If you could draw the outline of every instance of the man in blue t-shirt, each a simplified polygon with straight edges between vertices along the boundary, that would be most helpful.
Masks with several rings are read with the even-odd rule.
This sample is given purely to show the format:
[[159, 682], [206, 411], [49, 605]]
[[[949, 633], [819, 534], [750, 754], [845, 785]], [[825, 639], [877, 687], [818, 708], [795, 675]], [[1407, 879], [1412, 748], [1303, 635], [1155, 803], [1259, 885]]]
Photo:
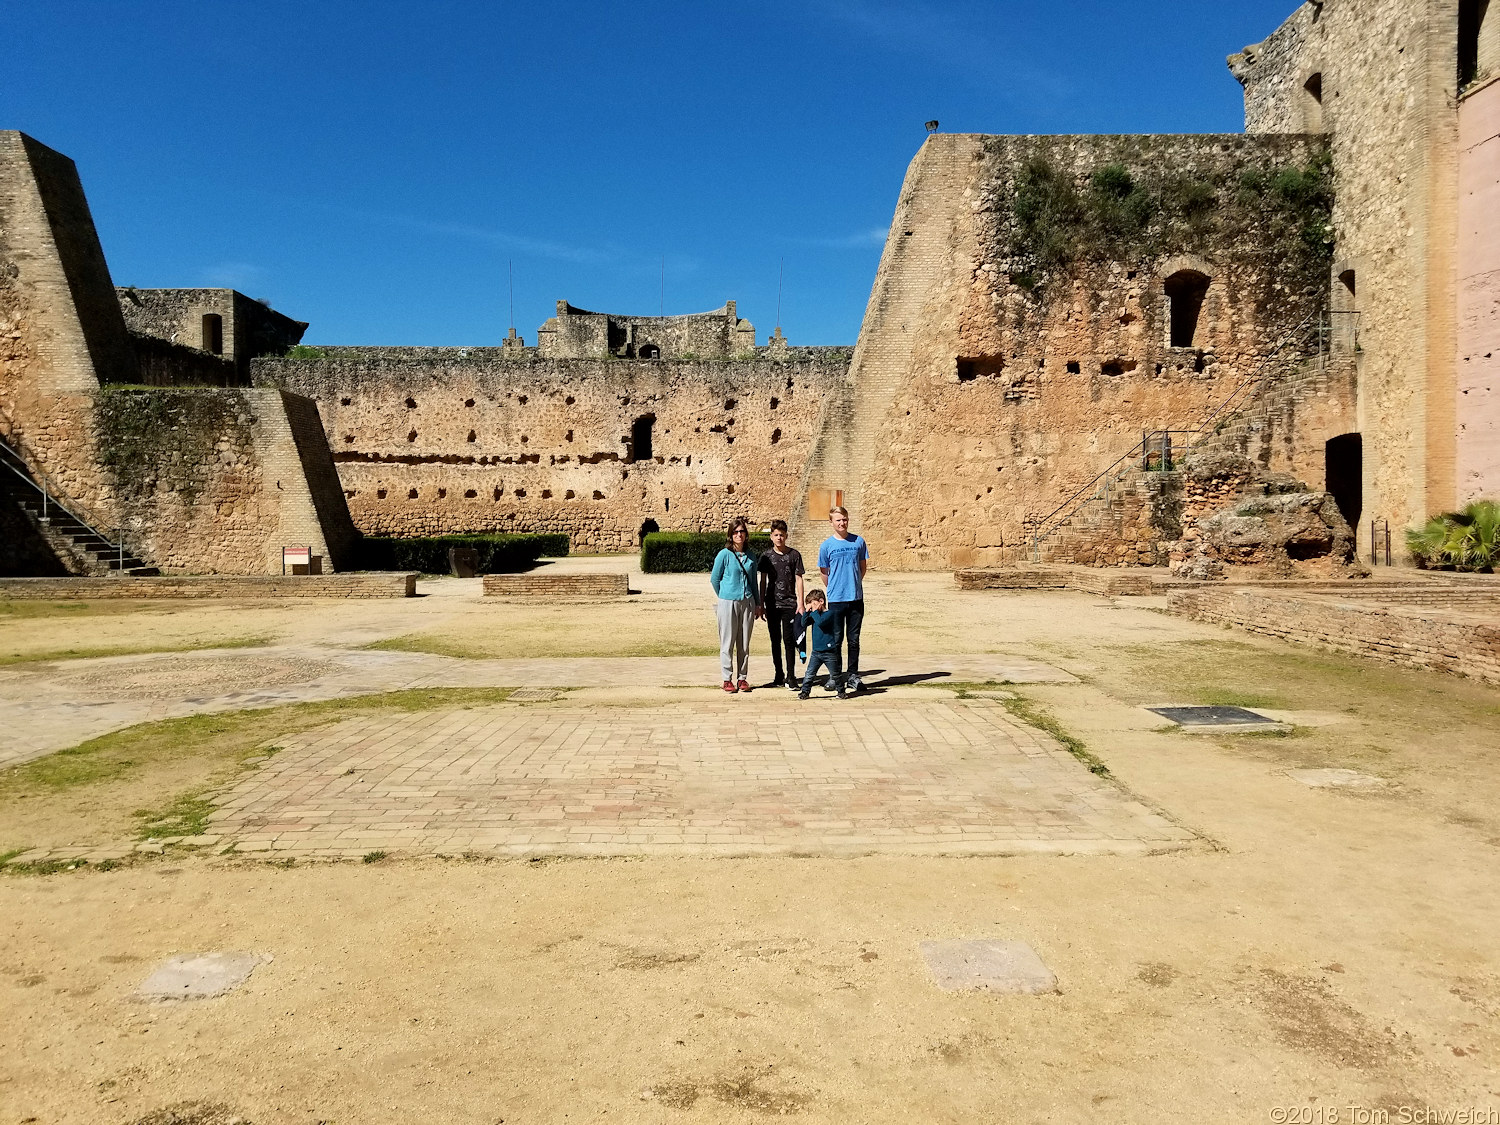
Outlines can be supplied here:
[[818, 566], [824, 580], [830, 610], [836, 614], [848, 646], [848, 655], [843, 687], [849, 692], [858, 692], [862, 687], [859, 672], [860, 633], [864, 614], [862, 581], [867, 569], [868, 549], [862, 537], [848, 533], [849, 518], [847, 509], [838, 505], [829, 512], [834, 534], [819, 545]]

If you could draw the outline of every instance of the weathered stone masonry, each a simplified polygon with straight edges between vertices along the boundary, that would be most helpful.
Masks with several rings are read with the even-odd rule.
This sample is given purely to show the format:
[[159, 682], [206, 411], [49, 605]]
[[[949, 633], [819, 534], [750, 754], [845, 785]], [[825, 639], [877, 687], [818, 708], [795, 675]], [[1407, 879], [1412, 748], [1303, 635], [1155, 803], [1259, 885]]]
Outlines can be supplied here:
[[282, 387], [317, 403], [354, 523], [366, 534], [404, 537], [478, 531], [552, 531], [569, 533], [575, 551], [628, 550], [638, 545], [642, 529], [717, 530], [736, 514], [760, 524], [787, 515], [828, 390], [846, 376], [848, 351], [834, 348], [788, 348], [775, 360], [762, 348], [748, 359], [703, 361], [549, 360], [522, 348], [348, 348], [320, 348], [318, 358], [257, 359], [252, 366], [256, 385]]

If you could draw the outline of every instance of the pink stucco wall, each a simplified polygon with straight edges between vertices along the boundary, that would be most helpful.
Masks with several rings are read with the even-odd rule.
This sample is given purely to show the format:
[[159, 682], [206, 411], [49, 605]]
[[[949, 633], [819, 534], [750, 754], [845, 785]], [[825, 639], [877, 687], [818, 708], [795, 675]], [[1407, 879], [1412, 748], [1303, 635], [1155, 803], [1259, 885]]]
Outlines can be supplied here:
[[1460, 134], [1458, 284], [1458, 348], [1457, 419], [1459, 427], [1457, 457], [1459, 502], [1463, 503], [1481, 496], [1500, 499], [1500, 80], [1466, 97], [1459, 108]]

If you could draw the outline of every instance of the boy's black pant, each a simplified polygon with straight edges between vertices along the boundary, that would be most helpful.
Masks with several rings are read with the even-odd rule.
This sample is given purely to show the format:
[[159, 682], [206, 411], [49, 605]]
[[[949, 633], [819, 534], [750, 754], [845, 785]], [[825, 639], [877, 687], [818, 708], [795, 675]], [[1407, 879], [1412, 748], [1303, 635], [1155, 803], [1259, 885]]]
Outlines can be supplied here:
[[840, 653], [836, 650], [809, 653], [806, 669], [801, 688], [801, 694], [809, 694], [816, 675], [820, 669], [826, 667], [836, 688], [843, 691], [843, 678]]
[[848, 660], [848, 678], [857, 680], [859, 675], [860, 637], [865, 608], [863, 599], [852, 601], [829, 602], [829, 608], [838, 614], [841, 639], [847, 640]]
[[[797, 612], [795, 607], [786, 608], [767, 606], [765, 610], [765, 618], [770, 636], [776, 680], [794, 681], [796, 674], [796, 624]], [[786, 660], [783, 666], [783, 654]]]

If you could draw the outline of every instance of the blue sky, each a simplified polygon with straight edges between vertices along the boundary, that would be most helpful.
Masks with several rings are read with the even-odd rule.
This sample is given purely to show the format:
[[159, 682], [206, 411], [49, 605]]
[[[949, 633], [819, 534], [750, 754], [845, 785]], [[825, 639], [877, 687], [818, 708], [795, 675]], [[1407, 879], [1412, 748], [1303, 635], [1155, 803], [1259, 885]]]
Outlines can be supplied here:
[[310, 323], [309, 343], [496, 344], [509, 326], [508, 263], [514, 266], [516, 327], [529, 343], [558, 298], [599, 310], [653, 315], [660, 306], [664, 259], [666, 313], [702, 312], [734, 297], [764, 339], [776, 323], [778, 269], [785, 267], [781, 322], [793, 343], [853, 342], [903, 175], [931, 117], [948, 133], [1239, 132], [1242, 100], [1223, 56], [1267, 35], [1295, 8], [1295, 0], [1071, 0], [1067, 2], [860, 0], [592, 3], [162, 0], [126, 5], [85, 0], [10, 0], [0, 94], [0, 127], [24, 130], [77, 161], [116, 283], [150, 287], [230, 285]]

